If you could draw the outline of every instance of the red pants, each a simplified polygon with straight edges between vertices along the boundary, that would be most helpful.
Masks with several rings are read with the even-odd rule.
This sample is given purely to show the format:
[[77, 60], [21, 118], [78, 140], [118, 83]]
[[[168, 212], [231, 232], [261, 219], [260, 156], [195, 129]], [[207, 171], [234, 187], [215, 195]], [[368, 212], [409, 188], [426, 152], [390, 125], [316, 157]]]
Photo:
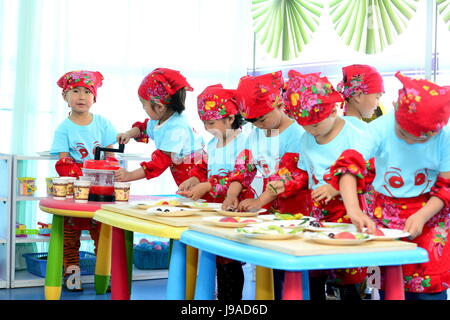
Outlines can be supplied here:
[[[449, 289], [450, 285], [450, 246], [447, 240], [450, 226], [450, 207], [445, 207], [425, 224], [421, 235], [412, 240], [402, 239], [402, 240], [416, 243], [419, 247], [424, 248], [428, 253], [430, 261], [426, 263], [405, 265], [403, 267], [403, 271], [405, 290], [409, 292], [422, 293], [434, 293]], [[374, 200], [369, 212], [380, 227], [403, 230], [407, 218], [422, 208], [429, 199], [431, 195], [427, 194], [412, 198], [394, 198], [388, 197], [378, 192], [374, 192]]]

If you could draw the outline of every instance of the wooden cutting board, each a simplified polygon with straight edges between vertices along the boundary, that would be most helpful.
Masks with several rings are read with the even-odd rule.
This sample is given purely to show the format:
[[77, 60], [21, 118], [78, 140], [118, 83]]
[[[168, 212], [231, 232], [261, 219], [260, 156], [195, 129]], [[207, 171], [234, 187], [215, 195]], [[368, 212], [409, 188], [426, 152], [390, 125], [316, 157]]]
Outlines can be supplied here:
[[186, 227], [193, 223], [200, 222], [203, 217], [207, 216], [211, 216], [218, 215], [210, 212], [197, 211], [192, 215], [188, 216], [176, 217], [165, 217], [146, 212], [146, 210], [132, 208], [133, 206], [129, 204], [106, 204], [102, 205], [102, 209], [115, 212], [149, 221], [155, 222], [177, 227]]
[[418, 246], [414, 243], [396, 240], [388, 241], [376, 241], [372, 240], [358, 245], [329, 245], [317, 243], [309, 240], [305, 240], [298, 236], [284, 240], [265, 240], [251, 239], [237, 233], [236, 229], [232, 228], [224, 228], [211, 226], [201, 221], [191, 224], [189, 227], [190, 230], [196, 231], [235, 241], [251, 245], [257, 247], [273, 250], [297, 256], [336, 254], [363, 253], [371, 252], [409, 250], [413, 250]]

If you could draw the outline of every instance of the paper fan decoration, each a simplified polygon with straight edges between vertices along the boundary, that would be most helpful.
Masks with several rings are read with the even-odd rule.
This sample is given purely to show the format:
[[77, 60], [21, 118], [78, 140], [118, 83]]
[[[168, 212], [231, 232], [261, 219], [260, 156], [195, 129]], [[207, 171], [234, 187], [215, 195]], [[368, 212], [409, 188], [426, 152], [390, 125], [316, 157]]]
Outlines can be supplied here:
[[444, 20], [445, 23], [449, 25], [448, 26], [450, 31], [450, 0], [437, 0], [437, 5], [439, 14], [441, 15]]
[[254, 30], [260, 43], [264, 46], [267, 52], [275, 58], [280, 58], [284, 61], [297, 57], [307, 43], [311, 40], [312, 34], [316, 31], [324, 5], [320, 1], [300, 0], [252, 0], [252, 15], [254, 23]]
[[390, 1], [372, 0], [335, 0], [330, 2], [330, 15], [336, 31], [341, 38], [345, 41], [346, 45], [350, 46], [357, 51], [369, 54], [374, 54], [382, 51], [388, 46], [392, 44], [396, 36], [400, 35], [407, 26], [408, 22], [416, 12], [418, 0], [394, 0]]

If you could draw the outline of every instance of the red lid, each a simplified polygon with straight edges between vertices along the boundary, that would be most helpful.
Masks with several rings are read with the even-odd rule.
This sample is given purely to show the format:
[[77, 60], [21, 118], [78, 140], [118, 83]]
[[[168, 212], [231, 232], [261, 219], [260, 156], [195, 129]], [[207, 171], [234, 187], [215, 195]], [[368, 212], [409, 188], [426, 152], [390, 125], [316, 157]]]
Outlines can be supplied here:
[[83, 168], [87, 169], [106, 170], [117, 170], [120, 168], [117, 161], [103, 160], [85, 160], [83, 166]]

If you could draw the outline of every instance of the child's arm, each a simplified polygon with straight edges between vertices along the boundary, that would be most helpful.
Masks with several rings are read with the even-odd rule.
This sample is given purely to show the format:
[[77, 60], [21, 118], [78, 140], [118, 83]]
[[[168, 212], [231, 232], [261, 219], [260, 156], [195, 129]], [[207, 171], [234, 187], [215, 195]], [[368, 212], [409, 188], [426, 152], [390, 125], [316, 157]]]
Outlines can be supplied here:
[[360, 207], [357, 192], [357, 182], [356, 178], [350, 173], [346, 173], [341, 176], [339, 183], [339, 187], [344, 204], [347, 211], [347, 216], [351, 219], [353, 224], [357, 227], [358, 232], [361, 232], [364, 227], [368, 228], [367, 229], [368, 233], [374, 234], [376, 230], [376, 226], [375, 222], [362, 211]]
[[441, 172], [435, 184], [431, 189], [430, 193], [431, 197], [423, 207], [415, 213], [408, 218], [405, 223], [404, 231], [409, 232], [412, 238], [419, 236], [422, 232], [423, 227], [427, 221], [428, 221], [445, 207], [448, 207], [450, 204], [450, 172]]
[[329, 184], [325, 184], [325, 185], [320, 186], [315, 189], [311, 192], [311, 195], [314, 201], [318, 202], [324, 199], [325, 203], [325, 204], [335, 197], [341, 193]]
[[133, 138], [137, 138], [141, 133], [140, 129], [137, 127], [133, 127], [133, 128], [129, 130], [124, 133], [119, 133], [117, 136], [117, 142], [121, 144], [126, 144]]
[[243, 187], [241, 183], [237, 181], [232, 181], [234, 182], [231, 182], [227, 191], [227, 195], [222, 204], [222, 209], [228, 211], [233, 211], [237, 209], [238, 207], [239, 201], [238, 199], [239, 195], [243, 189]]
[[254, 199], [246, 199], [241, 202], [238, 207], [238, 211], [246, 212], [255, 211], [259, 210], [267, 204], [275, 200], [277, 196], [276, 196], [274, 192], [269, 189], [266, 188], [266, 189], [258, 198]]
[[82, 176], [82, 171], [81, 169], [76, 163], [72, 157], [70, 157], [70, 153], [66, 152], [59, 152], [58, 155], [59, 159], [55, 164], [55, 168], [59, 176], [64, 176], [77, 177]]

